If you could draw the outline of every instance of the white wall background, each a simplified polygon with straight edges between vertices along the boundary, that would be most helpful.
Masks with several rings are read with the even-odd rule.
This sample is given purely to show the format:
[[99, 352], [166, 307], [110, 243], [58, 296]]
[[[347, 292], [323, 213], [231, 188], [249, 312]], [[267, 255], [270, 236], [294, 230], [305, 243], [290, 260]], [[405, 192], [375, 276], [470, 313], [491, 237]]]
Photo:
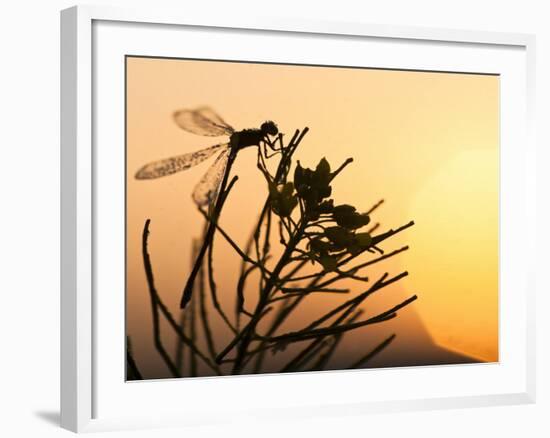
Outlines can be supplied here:
[[[59, 367], [59, 83], [59, 9], [74, 5], [70, 0], [28, 1], [2, 3], [0, 15], [0, 355], [0, 435], [8, 437], [47, 437], [68, 436], [69, 432], [58, 429]], [[237, 10], [254, 13], [378, 23], [533, 33], [537, 34], [537, 106], [539, 202], [538, 325], [538, 401], [536, 405], [369, 416], [365, 417], [323, 418], [250, 427], [206, 427], [193, 429], [112, 433], [107, 436], [150, 436], [161, 437], [202, 436], [275, 437], [314, 436], [318, 437], [375, 435], [419, 437], [550, 436], [550, 381], [548, 377], [550, 369], [550, 323], [547, 314], [550, 304], [547, 283], [543, 276], [550, 261], [545, 249], [549, 247], [548, 221], [549, 150], [550, 144], [547, 126], [550, 114], [550, 14], [546, 9], [547, 1], [528, 0], [509, 2], [498, 0], [448, 0], [322, 1], [277, 0], [271, 3], [245, 0], [217, 1], [156, 0], [155, 7]], [[95, 1], [99, 4], [153, 6], [153, 1]]]

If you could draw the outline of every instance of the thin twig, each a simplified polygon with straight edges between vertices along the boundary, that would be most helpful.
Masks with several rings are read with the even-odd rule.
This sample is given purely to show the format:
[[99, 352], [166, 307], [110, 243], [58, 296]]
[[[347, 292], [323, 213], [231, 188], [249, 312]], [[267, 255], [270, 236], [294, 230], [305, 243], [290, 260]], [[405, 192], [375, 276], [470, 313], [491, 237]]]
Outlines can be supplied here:
[[[290, 310], [297, 300], [303, 299], [303, 295], [294, 300], [295, 301], [287, 300], [283, 301], [277, 312], [274, 317], [271, 325], [267, 332], [266, 336], [271, 336], [279, 327], [286, 318]], [[256, 373], [260, 372], [263, 362], [267, 348], [262, 348], [267, 344], [262, 341], [258, 349], [250, 353], [248, 359], [249, 361], [256, 353], [260, 353], [259, 354], [256, 360], [253, 368], [253, 372]]]
[[[239, 255], [243, 260], [261, 269], [265, 275], [272, 275], [261, 263], [256, 261], [252, 259], [248, 256], [240, 248], [218, 223], [216, 223], [215, 226], [220, 233]], [[199, 210], [206, 220], [210, 221], [212, 219], [208, 215], [203, 209], [199, 209]]]
[[[175, 364], [180, 374], [183, 374], [184, 350], [185, 344], [178, 338], [176, 338]], [[180, 317], [179, 326], [181, 331], [184, 332], [186, 331], [186, 326], [187, 320], [186, 318], [187, 312], [182, 310], [180, 313]]]
[[354, 363], [347, 368], [351, 369], [355, 369], [363, 367], [366, 363], [383, 350], [395, 339], [396, 335], [394, 333], [377, 346], [371, 351], [366, 354]]
[[214, 237], [213, 235], [211, 243], [209, 247], [207, 261], [207, 268], [209, 285], [213, 306], [218, 313], [222, 319], [233, 333], [236, 333], [237, 329], [231, 323], [222, 308], [218, 300], [217, 295], [217, 287], [214, 274], [213, 259]]
[[332, 173], [330, 177], [329, 182], [333, 180], [345, 167], [354, 161], [353, 158], [347, 158], [344, 163], [337, 168], [337, 170]]
[[[237, 149], [231, 148], [226, 163], [225, 168], [221, 182], [219, 186], [219, 195], [211, 209], [210, 220], [204, 237], [193, 266], [182, 292], [180, 303], [180, 308], [184, 308], [190, 300], [193, 289], [193, 285], [205, 255], [211, 239], [216, 231], [216, 225], [221, 214], [223, 205], [227, 198], [226, 188], [233, 163], [236, 157]], [[237, 181], [236, 176], [230, 183], [230, 187]]]
[[377, 291], [389, 285], [398, 281], [408, 275], [407, 270], [397, 275], [386, 281], [383, 281], [387, 278], [388, 274], [386, 273], [367, 290], [353, 298], [345, 302], [328, 312], [326, 314], [309, 324], [306, 329], [310, 330], [318, 326], [340, 312], [345, 310], [349, 313], [350, 309], [354, 309], [364, 301], [364, 300]]
[[[372, 246], [376, 246], [379, 243], [398, 233], [407, 229], [414, 225], [414, 221], [411, 221], [406, 224], [395, 229], [391, 229], [381, 234], [372, 237]], [[346, 264], [353, 259], [354, 259], [368, 250], [363, 250], [354, 255], [350, 256], [346, 259], [342, 260], [338, 263], [338, 267]]]
[[[150, 297], [151, 301], [151, 305], [153, 325], [153, 335], [154, 345], [173, 377], [181, 377], [178, 369], [165, 349], [162, 342], [161, 336], [158, 301], [155, 299], [156, 293], [151, 292]], [[143, 255], [145, 264], [150, 266], [149, 257], [147, 251], [147, 241], [149, 220], [147, 221], [143, 236]], [[147, 278], [150, 285], [153, 283], [152, 271], [146, 267]]]
[[[348, 270], [343, 272], [351, 273], [349, 272], [355, 272], [368, 266], [373, 265], [384, 260], [392, 257], [409, 249], [410, 247], [406, 246], [386, 254], [353, 267]], [[345, 277], [337, 275], [332, 278], [328, 279], [324, 282], [318, 284], [318, 287], [325, 287]]]
[[[286, 364], [281, 370], [281, 372], [288, 372], [294, 370], [299, 363], [318, 345], [319, 345], [324, 338], [323, 337], [319, 337], [312, 342], [303, 349]], [[344, 335], [344, 333], [338, 333], [332, 337], [336, 340], [333, 345], [321, 360], [321, 357], [318, 363], [313, 366], [320, 366], [324, 367], [330, 359]], [[363, 312], [360, 308], [349, 318], [345, 315], [341, 315], [332, 325], [332, 327], [336, 327], [340, 323], [349, 324], [354, 322]]]
[[[281, 312], [273, 322], [266, 334], [266, 338], [272, 336], [275, 332], [283, 323], [290, 314], [304, 301], [305, 294], [297, 298], [286, 307], [284, 312]], [[332, 283], [341, 278], [339, 275], [322, 283], [320, 283], [326, 272], [319, 275], [309, 276], [312, 280], [307, 287], [311, 287], [320, 286], [324, 287]], [[351, 300], [333, 310], [330, 314], [318, 320], [311, 325], [313, 327], [323, 322], [347, 307], [351, 312], [356, 306]], [[369, 261], [363, 264], [362, 267], [368, 266], [393, 256], [408, 249], [407, 246], [375, 259]], [[255, 353], [259, 351], [260, 355], [257, 360], [257, 363], [262, 361], [266, 351], [269, 347], [265, 348], [265, 343], [263, 340], [254, 352]], [[357, 305], [373, 291], [371, 289], [364, 297], [360, 295], [354, 299]], [[291, 272], [289, 276], [294, 275], [299, 269], [305, 265], [305, 261], [298, 266], [296, 270]], [[406, 274], [400, 274], [391, 281], [396, 281]], [[387, 278], [386, 273], [379, 281]], [[375, 286], [379, 287], [380, 285]]]
[[364, 326], [386, 321], [395, 317], [398, 310], [415, 301], [418, 297], [415, 295], [388, 310], [366, 320], [360, 322], [337, 326], [333, 326], [304, 331], [291, 332], [281, 335], [269, 338], [257, 336], [271, 343], [285, 342], [286, 343], [297, 342], [315, 338], [320, 338], [326, 336], [345, 332], [359, 328]]
[[[192, 343], [196, 344], [196, 294], [193, 294], [189, 301], [190, 323], [190, 338]], [[194, 377], [197, 376], [197, 357], [195, 352], [191, 350], [190, 355], [190, 367], [189, 365], [190, 372], [190, 376]]]
[[372, 206], [369, 210], [367, 210], [366, 214], [369, 215], [373, 212], [384, 203], [384, 199], [380, 199], [377, 203]]
[[372, 234], [375, 230], [379, 228], [380, 224], [379, 222], [375, 222], [370, 228], [368, 228], [366, 232], [370, 234]]
[[239, 372], [249, 344], [253, 338], [255, 333], [255, 329], [261, 318], [262, 311], [269, 302], [269, 297], [273, 287], [276, 285], [274, 279], [278, 277], [291, 256], [295, 246], [299, 241], [299, 237], [304, 230], [306, 224], [300, 223], [296, 232], [289, 240], [288, 244], [275, 267], [263, 290], [262, 290], [253, 316], [246, 327], [242, 330], [244, 334], [238, 346], [236, 360], [233, 369], [233, 373]]
[[211, 357], [214, 359], [216, 355], [216, 351], [213, 337], [212, 332], [210, 326], [209, 317], [206, 306], [205, 278], [204, 265], [199, 272], [199, 305], [202, 325], [206, 340], [207, 347]]
[[247, 278], [256, 268], [255, 266], [251, 266], [240, 275], [237, 286], [237, 292], [236, 311], [238, 314], [243, 313], [247, 313], [244, 308], [245, 299], [244, 296], [244, 288]]
[[[373, 244], [378, 243], [414, 225], [413, 221], [410, 222], [394, 230], [393, 229], [372, 238]], [[395, 255], [408, 249], [408, 245], [397, 250], [357, 266], [350, 269], [350, 271], [354, 271], [386, 259]], [[319, 278], [319, 276], [327, 273], [325, 270], [314, 273], [298, 277], [292, 277], [288, 274], [280, 280], [280, 283], [302, 281], [302, 280]], [[359, 253], [350, 256], [338, 262], [337, 266], [340, 267], [345, 265], [366, 251], [365, 249]]]
[[298, 293], [324, 292], [337, 293], [348, 293], [350, 289], [334, 288], [312, 287], [300, 288], [281, 288], [280, 290], [283, 294]]
[[131, 344], [131, 340], [129, 336], [127, 336], [126, 361], [127, 359], [127, 380], [142, 380], [143, 377], [140, 371], [134, 358]]
[[[343, 338], [344, 334], [340, 333], [333, 337], [333, 342], [329, 345], [328, 349], [324, 353], [320, 355], [318, 359], [309, 370], [312, 371], [319, 371], [324, 369], [334, 354], [341, 341]], [[356, 321], [362, 314], [364, 310], [358, 309], [345, 323], [352, 323]]]
[[281, 296], [276, 297], [269, 300], [269, 304], [282, 300], [286, 300], [295, 297], [299, 297], [308, 295], [313, 293], [316, 294], [322, 293], [320, 294], [348, 294], [350, 290], [339, 290], [322, 289], [318, 290], [310, 290], [306, 292], [288, 292]]
[[184, 334], [179, 325], [175, 320], [166, 306], [159, 297], [154, 282], [154, 277], [149, 254], [147, 248], [147, 243], [149, 232], [150, 219], [147, 219], [144, 226], [142, 242], [142, 249], [145, 271], [152, 303], [156, 303], [156, 304], [165, 317], [167, 321], [181, 341], [185, 343], [205, 364], [218, 374], [220, 374], [219, 368], [208, 359], [205, 354], [201, 352], [191, 340]]

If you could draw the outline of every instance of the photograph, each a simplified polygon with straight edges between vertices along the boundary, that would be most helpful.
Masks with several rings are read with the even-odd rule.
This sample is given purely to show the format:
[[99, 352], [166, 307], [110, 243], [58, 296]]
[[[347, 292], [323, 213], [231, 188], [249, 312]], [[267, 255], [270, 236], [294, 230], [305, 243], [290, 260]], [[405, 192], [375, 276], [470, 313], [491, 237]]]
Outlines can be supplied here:
[[126, 381], [349, 370], [499, 363], [499, 276], [500, 78], [498, 74], [221, 60], [126, 55], [125, 62], [125, 273]]

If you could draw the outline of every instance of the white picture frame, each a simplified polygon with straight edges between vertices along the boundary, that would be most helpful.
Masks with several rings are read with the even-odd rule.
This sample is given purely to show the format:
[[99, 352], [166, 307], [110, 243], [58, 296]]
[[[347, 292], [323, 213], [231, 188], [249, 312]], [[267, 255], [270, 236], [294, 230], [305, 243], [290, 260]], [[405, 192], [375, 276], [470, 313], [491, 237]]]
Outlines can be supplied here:
[[[104, 7], [80, 6], [61, 11], [61, 377], [61, 426], [76, 432], [202, 424], [277, 416], [302, 417], [445, 408], [530, 403], [535, 401], [535, 348], [534, 273], [535, 219], [535, 145], [533, 136], [534, 76], [535, 39], [533, 35], [385, 26], [364, 23], [320, 22], [305, 19], [243, 16], [199, 16], [190, 11], [133, 10]], [[102, 268], [104, 247], [97, 240], [110, 233], [120, 233], [120, 229], [104, 227], [97, 205], [107, 208], [118, 198], [108, 198], [102, 186], [110, 186], [116, 196], [124, 186], [116, 176], [117, 157], [107, 162], [95, 153], [96, 141], [122, 128], [105, 124], [98, 130], [95, 124], [104, 114], [99, 88], [118, 87], [122, 78], [103, 86], [101, 77], [109, 72], [109, 59], [118, 59], [128, 48], [126, 40], [131, 39], [133, 53], [142, 43], [138, 35], [146, 28], [151, 32], [145, 52], [158, 50], [163, 42], [161, 33], [198, 30], [203, 34], [232, 30], [251, 41], [265, 33], [276, 41], [281, 35], [290, 38], [336, 38], [342, 45], [354, 41], [378, 41], [403, 46], [394, 50], [405, 57], [405, 47], [424, 47], [428, 57], [432, 49], [442, 53], [480, 48], [496, 52], [494, 60], [471, 57], [469, 67], [483, 72], [506, 73], [505, 92], [509, 98], [503, 100], [501, 114], [507, 126], [502, 138], [508, 148], [501, 164], [501, 239], [501, 287], [509, 287], [514, 294], [504, 295], [501, 305], [501, 362], [485, 367], [457, 366], [450, 368], [424, 367], [388, 370], [364, 370], [353, 372], [312, 373], [280, 377], [271, 375], [193, 379], [186, 383], [186, 392], [192, 396], [213, 391], [221, 395], [219, 405], [211, 406], [198, 397], [192, 407], [179, 404], [147, 406], [147, 415], [139, 414], [140, 393], [143, 400], [173, 399], [173, 388], [182, 383], [172, 380], [135, 384], [122, 382], [113, 383], [124, 371], [111, 369], [110, 353], [120, 361], [121, 342], [107, 345], [103, 332], [108, 329], [119, 335], [121, 325], [105, 326], [120, 310], [120, 300], [105, 313], [106, 300], [96, 300], [103, 285], [111, 283], [116, 275]], [[432, 382], [433, 387], [425, 392], [411, 385], [407, 391], [389, 391], [387, 397], [347, 394], [337, 389], [360, 379], [373, 379], [374, 373], [382, 380]], [[224, 412], [224, 392], [242, 391], [242, 403]], [[282, 394], [292, 388], [300, 389], [293, 403], [286, 403]], [[271, 398], [247, 404], [247, 397], [260, 394], [270, 390]], [[509, 316], [516, 311], [518, 328], [512, 333]], [[120, 120], [119, 106], [113, 105], [112, 124]], [[505, 232], [521, 225], [521, 239]], [[122, 99], [118, 88], [109, 88], [115, 99]], [[454, 380], [454, 388], [439, 384], [450, 379]], [[467, 382], [472, 379], [479, 384], [475, 390]], [[173, 49], [163, 43], [164, 56]], [[512, 275], [506, 269], [512, 262], [515, 268]], [[423, 69], [438, 70], [427, 62]], [[99, 58], [106, 71], [94, 64]], [[108, 50], [102, 39], [111, 38]], [[131, 32], [132, 38], [124, 38], [123, 32]], [[323, 392], [315, 389], [321, 384], [325, 385]], [[119, 144], [115, 134], [112, 140], [115, 146]]]

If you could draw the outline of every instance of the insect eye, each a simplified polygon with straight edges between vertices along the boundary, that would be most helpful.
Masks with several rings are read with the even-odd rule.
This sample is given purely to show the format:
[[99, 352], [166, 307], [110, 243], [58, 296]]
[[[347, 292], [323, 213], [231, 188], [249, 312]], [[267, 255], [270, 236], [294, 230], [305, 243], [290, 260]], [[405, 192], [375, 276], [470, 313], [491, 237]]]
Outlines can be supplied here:
[[268, 134], [273, 136], [278, 134], [278, 130], [277, 126], [274, 122], [270, 121], [267, 121], [262, 124], [261, 129], [265, 134]]

